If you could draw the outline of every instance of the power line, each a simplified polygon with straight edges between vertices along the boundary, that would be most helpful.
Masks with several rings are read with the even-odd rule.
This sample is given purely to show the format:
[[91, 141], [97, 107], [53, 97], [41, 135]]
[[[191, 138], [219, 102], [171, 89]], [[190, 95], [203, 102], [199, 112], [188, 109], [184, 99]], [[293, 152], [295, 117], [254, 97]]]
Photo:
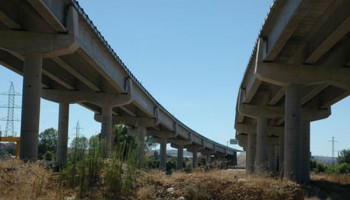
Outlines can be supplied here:
[[6, 137], [10, 136], [15, 137], [16, 135], [15, 131], [14, 130], [14, 121], [19, 121], [18, 119], [14, 119], [14, 109], [17, 108], [22, 108], [19, 106], [15, 105], [15, 96], [20, 96], [21, 94], [15, 91], [13, 82], [12, 81], [10, 87], [8, 91], [0, 94], [0, 95], [4, 95], [8, 96], [8, 101], [7, 105], [4, 105], [0, 106], [0, 108], [7, 108], [7, 117], [5, 118], [0, 119], [0, 121], [6, 121], [6, 125], [4, 135]]

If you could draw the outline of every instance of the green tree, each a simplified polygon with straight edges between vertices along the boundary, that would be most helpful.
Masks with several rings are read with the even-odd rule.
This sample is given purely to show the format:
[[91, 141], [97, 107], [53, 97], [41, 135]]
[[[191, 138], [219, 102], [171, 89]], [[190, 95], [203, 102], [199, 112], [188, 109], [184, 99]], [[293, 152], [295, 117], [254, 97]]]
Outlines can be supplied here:
[[154, 140], [152, 136], [146, 136], [145, 139], [145, 151], [149, 151], [153, 149], [152, 148], [156, 147], [158, 145]]
[[84, 158], [85, 152], [88, 148], [89, 144], [89, 140], [84, 136], [79, 136], [81, 137], [77, 137], [73, 138], [73, 139], [70, 146], [71, 146], [72, 151], [72, 155], [71, 155], [73, 160], [82, 160]]
[[339, 164], [343, 163], [350, 164], [350, 149], [345, 149], [341, 151], [337, 159], [338, 163]]
[[130, 149], [136, 149], [137, 147], [137, 145], [136, 140], [134, 136], [130, 134], [128, 134], [127, 128], [125, 125], [121, 124], [115, 126], [115, 138], [114, 143], [115, 141], [115, 145], [118, 149], [122, 144], [123, 149], [121, 149], [124, 160], [125, 159], [128, 157], [128, 153]]
[[45, 130], [39, 134], [39, 138], [38, 153], [39, 159], [43, 159], [45, 157], [46, 160], [51, 160], [55, 157], [57, 149], [57, 132], [54, 128], [50, 128]]

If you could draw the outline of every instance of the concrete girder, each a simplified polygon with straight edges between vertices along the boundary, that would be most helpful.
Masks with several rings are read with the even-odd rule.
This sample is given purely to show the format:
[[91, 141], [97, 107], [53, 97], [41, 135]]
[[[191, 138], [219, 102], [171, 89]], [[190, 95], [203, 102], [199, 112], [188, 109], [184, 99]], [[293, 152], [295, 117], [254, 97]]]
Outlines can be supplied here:
[[[263, 117], [271, 119], [274, 118], [283, 118], [284, 116], [285, 110], [284, 106], [270, 106], [250, 105], [246, 104], [238, 103], [238, 112], [239, 112], [243, 115], [248, 116], [252, 118], [256, 118]], [[324, 109], [319, 109], [303, 108], [302, 111], [302, 119], [305, 120], [309, 121], [313, 121], [326, 118], [331, 114], [331, 110], [330, 108]]]
[[292, 84], [306, 85], [325, 84], [329, 83], [350, 91], [350, 81], [348, 78], [350, 75], [350, 69], [341, 67], [330, 67], [311, 65], [287, 65], [283, 64], [273, 63], [259, 62], [256, 72], [255, 77], [262, 81], [272, 84], [282, 86], [286, 86]]
[[[236, 138], [238, 141], [238, 145], [242, 146], [246, 146], [247, 144], [248, 139], [247, 141], [247, 135], [245, 134], [238, 134], [237, 133]], [[253, 132], [255, 135], [256, 132], [257, 131]]]
[[202, 146], [196, 146], [192, 145], [185, 148], [187, 148], [187, 151], [192, 152], [198, 152], [204, 149], [204, 147]]
[[[255, 134], [257, 130], [257, 126], [252, 124], [235, 124], [235, 129], [239, 132], [249, 133], [253, 133]], [[284, 127], [274, 126], [268, 125], [267, 128], [267, 132], [272, 135], [276, 135], [276, 136], [284, 132]]]
[[33, 7], [42, 17], [48, 24], [58, 32], [65, 32], [67, 31], [65, 27], [47, 7], [43, 0], [28, 0], [28, 1]]
[[200, 153], [204, 155], [212, 155], [216, 153], [216, 150], [208, 149], [204, 149], [200, 150]]
[[176, 146], [187, 146], [193, 143], [192, 142], [192, 141], [185, 140], [173, 139], [169, 138], [171, 139], [168, 139], [168, 142], [175, 146], [175, 148], [177, 148]]
[[269, 48], [267, 54], [264, 58], [264, 60], [271, 61], [275, 60], [278, 55], [296, 29], [306, 13], [302, 11], [305, 7], [305, 1], [299, 0], [289, 1], [284, 2], [283, 7], [278, 10], [279, 12], [283, 13], [283, 17], [279, 17], [278, 19], [273, 21], [273, 25], [270, 25], [271, 28], [269, 29], [266, 28], [262, 34], [267, 38], [268, 42], [268, 46]]
[[301, 100], [301, 104], [303, 105], [309, 101], [322, 91], [328, 87], [330, 85], [327, 83], [323, 84], [318, 85], [305, 95]]
[[51, 59], [60, 66], [67, 71], [73, 75], [83, 83], [91, 89], [96, 92], [101, 92], [101, 89], [95, 84], [90, 80], [84, 76], [76, 70], [70, 65], [66, 62], [60, 58], [58, 57], [52, 57]]
[[[134, 117], [133, 117], [114, 116], [112, 118], [113, 124], [124, 124], [129, 126], [138, 127], [150, 127], [157, 126], [157, 120], [153, 118]], [[101, 115], [95, 114], [95, 120], [99, 122], [101, 121]]]
[[44, 69], [42, 70], [43, 74], [44, 75], [50, 78], [56, 82], [61, 85], [65, 88], [71, 90], [75, 90], [75, 85], [68, 83], [68, 81], [66, 81], [61, 78], [60, 78], [55, 74], [50, 72], [50, 71]]
[[[102, 75], [104, 79], [110, 83], [112, 87], [119, 91], [119, 90], [123, 90], [123, 88], [119, 86], [123, 84], [123, 80], [121, 79], [126, 79], [124, 78], [129, 76], [119, 71], [117, 72], [110, 72], [113, 70], [110, 70], [107, 72], [104, 71], [102, 66], [105, 64], [110, 66], [110, 65], [114, 64], [113, 62], [109, 63], [104, 63], [103, 61], [99, 62], [101, 59], [100, 57], [95, 55], [91, 55], [91, 53], [95, 52], [93, 50], [89, 51], [81, 47], [77, 50], [77, 54], [80, 56], [88, 63], [97, 71]], [[97, 59], [99, 60], [94, 60]]]
[[133, 90], [132, 83], [131, 79], [128, 79], [126, 88], [128, 89], [127, 94], [113, 94], [103, 93], [85, 92], [79, 91], [61, 90], [57, 90], [43, 89], [42, 92], [42, 97], [51, 101], [60, 102], [75, 103], [90, 102], [97, 105], [101, 106], [104, 105], [108, 105], [114, 107], [130, 104], [132, 102], [133, 98]]
[[4, 24], [11, 29], [22, 29], [21, 25], [19, 24], [15, 21], [9, 16], [4, 12], [1, 9], [0, 12], [0, 21]]
[[78, 33], [77, 26], [78, 28], [78, 15], [76, 10], [70, 6], [68, 14], [68, 34], [46, 33], [42, 33], [23, 31], [18, 31], [14, 30], [8, 31], [0, 31], [0, 47], [6, 50], [17, 53], [22, 55], [31, 54], [37, 54], [50, 57], [55, 56], [63, 55], [75, 52], [79, 47], [76, 37]]
[[[243, 101], [245, 103], [249, 103], [253, 99], [254, 95], [258, 89], [260, 85], [262, 82], [261, 80], [254, 78], [252, 78], [248, 83], [248, 85], [246, 89], [246, 91], [250, 91], [248, 92]], [[244, 90], [245, 92], [245, 89]]]
[[345, 18], [344, 21], [343, 21], [339, 20], [339, 16], [337, 13], [337, 20], [333, 20], [333, 24], [335, 22], [337, 23], [340, 21], [341, 23], [336, 25], [339, 25], [328, 35], [326, 35], [318, 40], [318, 41], [313, 43], [312, 45], [316, 47], [312, 48], [312, 49], [316, 49], [310, 54], [309, 54], [305, 61], [305, 63], [309, 63], [311, 64], [315, 63], [325, 54], [340, 40], [347, 34], [349, 33], [350, 29], [350, 17]]
[[278, 103], [282, 98], [285, 94], [285, 92], [286, 88], [284, 87], [282, 87], [271, 99], [269, 103], [269, 105], [274, 105]]
[[174, 131], [160, 131], [150, 130], [149, 129], [148, 134], [154, 137], [157, 137], [154, 139], [158, 140], [156, 138], [175, 138], [177, 135], [178, 134]]
[[[252, 78], [254, 79], [250, 79], [246, 88], [245, 95], [243, 101], [245, 103], [250, 103], [259, 87], [261, 83], [262, 82], [258, 79]], [[258, 63], [262, 61], [264, 56], [265, 56], [266, 50], [266, 40], [260, 37], [257, 44], [257, 49], [256, 53], [254, 66], [256, 70], [256, 68]]]

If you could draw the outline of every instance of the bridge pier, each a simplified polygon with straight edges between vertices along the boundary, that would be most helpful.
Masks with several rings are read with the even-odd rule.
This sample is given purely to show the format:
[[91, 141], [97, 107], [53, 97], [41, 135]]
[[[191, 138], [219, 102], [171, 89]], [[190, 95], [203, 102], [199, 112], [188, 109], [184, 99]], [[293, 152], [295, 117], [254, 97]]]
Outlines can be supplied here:
[[57, 146], [56, 159], [59, 165], [62, 165], [66, 160], [67, 155], [68, 137], [69, 114], [69, 104], [67, 103], [59, 103], [59, 111], [58, 130], [58, 135]]
[[278, 154], [279, 152], [278, 159], [279, 160], [278, 167], [278, 171], [280, 175], [283, 175], [284, 165], [284, 134], [282, 131], [279, 135], [279, 139]]
[[101, 137], [104, 142], [105, 146], [105, 156], [110, 156], [110, 154], [112, 150], [112, 144], [114, 141], [114, 137], [112, 137], [112, 106], [108, 105], [103, 105], [102, 108], [102, 112], [101, 131]]
[[191, 144], [193, 142], [184, 140], [171, 139], [168, 139], [168, 142], [172, 144], [170, 145], [174, 148], [177, 148], [177, 170], [182, 170], [183, 168], [183, 151], [184, 147]]
[[206, 162], [206, 166], [209, 167], [212, 160], [211, 159], [211, 155], [217, 152], [215, 150], [205, 149], [204, 149], [200, 151], [201, 154], [205, 156]]
[[265, 173], [267, 168], [267, 123], [267, 119], [265, 118], [259, 117], [261, 118], [257, 118], [257, 143], [256, 154], [255, 171], [258, 173]]
[[255, 154], [256, 152], [256, 134], [254, 133], [248, 133], [248, 146], [246, 154], [246, 172], [249, 173], [253, 173], [254, 171]]
[[183, 168], [183, 152], [184, 146], [182, 145], [178, 145], [177, 156], [177, 170], [182, 170]]
[[36, 161], [38, 157], [38, 134], [39, 130], [40, 110], [41, 87], [42, 71], [42, 57], [39, 55], [27, 55], [24, 59], [23, 87], [22, 98], [21, 128], [20, 155], [20, 159], [25, 160]]
[[291, 85], [287, 87], [285, 95], [285, 125], [284, 148], [285, 146], [284, 153], [284, 179], [293, 181], [300, 182], [300, 147], [299, 140], [300, 142], [301, 124], [301, 93], [299, 85]]
[[267, 155], [268, 159], [268, 172], [273, 174], [274, 173], [276, 172], [276, 159], [277, 161], [276, 152], [276, 147], [274, 142], [272, 138], [269, 138], [268, 145], [268, 157]]
[[147, 133], [147, 128], [144, 126], [138, 126], [137, 129], [137, 135], [136, 137], [138, 145], [138, 153], [137, 158], [139, 167], [144, 165], [145, 147], [145, 137]]
[[191, 152], [192, 152], [192, 168], [195, 169], [197, 168], [198, 156], [198, 151], [202, 150], [204, 148], [201, 146], [190, 146], [192, 147], [188, 147], [187, 150]]
[[166, 169], [166, 164], [167, 156], [166, 152], [167, 138], [165, 137], [163, 138], [159, 138], [158, 140], [160, 144], [160, 164], [159, 169], [163, 171], [167, 170]]
[[310, 173], [310, 122], [308, 121], [303, 120], [301, 125], [302, 125], [301, 137], [300, 144], [301, 148], [300, 153], [301, 162], [300, 163], [300, 181], [301, 183], [305, 183], [309, 181]]

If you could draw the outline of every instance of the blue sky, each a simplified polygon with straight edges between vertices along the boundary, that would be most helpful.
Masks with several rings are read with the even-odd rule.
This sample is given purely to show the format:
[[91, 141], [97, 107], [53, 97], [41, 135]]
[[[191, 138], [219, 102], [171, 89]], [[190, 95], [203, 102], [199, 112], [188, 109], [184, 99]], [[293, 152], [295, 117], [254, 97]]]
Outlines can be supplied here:
[[[188, 126], [207, 137], [226, 145], [229, 139], [234, 138], [235, 132], [233, 126], [237, 93], [240, 84], [260, 28], [269, 9], [272, 0], [249, 0], [245, 1], [231, 0], [172, 0], [105, 0], [103, 1], [79, 1], [80, 4], [102, 34], [130, 70], [152, 95], [168, 110]], [[350, 106], [347, 99], [332, 107], [333, 114], [328, 119], [312, 123], [311, 136], [311, 152], [316, 155], [331, 155], [331, 145], [329, 141], [333, 135], [337, 141], [336, 150], [350, 148], [347, 131], [350, 130], [346, 110]], [[70, 138], [74, 137], [74, 127], [80, 119], [81, 132], [88, 137], [100, 131], [100, 124], [93, 120], [93, 113], [77, 105], [70, 105]], [[43, 100], [41, 110], [40, 131], [50, 127], [57, 128], [58, 104]], [[5, 68], [0, 66], [0, 92], [8, 90], [11, 80], [15, 83], [16, 90], [22, 92], [22, 78]], [[0, 96], [0, 105], [8, 103], [6, 97]], [[0, 109], [0, 118], [6, 117], [6, 109]], [[16, 117], [20, 119], [20, 110], [16, 109]], [[16, 122], [15, 126], [18, 133], [20, 124]], [[5, 127], [5, 122], [0, 122], [3, 131]], [[19, 106], [22, 102], [18, 97], [16, 102]]]

